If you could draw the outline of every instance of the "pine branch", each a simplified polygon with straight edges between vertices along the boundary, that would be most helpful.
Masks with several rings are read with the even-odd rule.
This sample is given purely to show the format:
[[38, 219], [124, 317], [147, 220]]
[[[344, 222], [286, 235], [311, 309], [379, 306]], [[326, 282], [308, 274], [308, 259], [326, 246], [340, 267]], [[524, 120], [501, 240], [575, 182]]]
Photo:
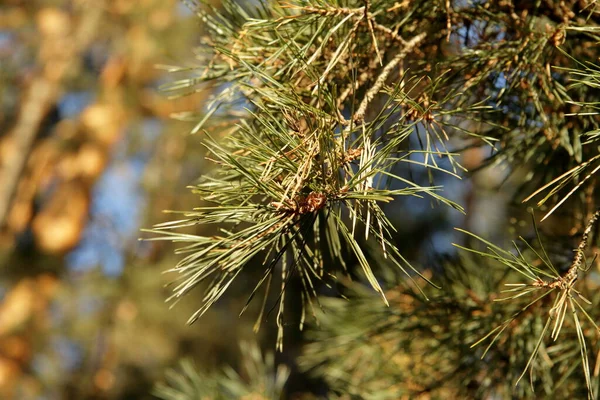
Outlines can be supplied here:
[[374, 98], [379, 92], [385, 83], [393, 69], [421, 42], [425, 39], [427, 33], [421, 33], [408, 41], [400, 52], [396, 55], [393, 58], [385, 67], [377, 78], [373, 85], [366, 93], [363, 99], [353, 117], [354, 121], [359, 122], [364, 121], [365, 116], [367, 109]]
[[170, 400], [210, 399], [253, 398], [278, 399], [283, 398], [284, 387], [290, 374], [289, 369], [283, 365], [275, 365], [273, 353], [268, 353], [263, 357], [259, 348], [256, 344], [241, 343], [240, 347], [242, 355], [242, 369], [239, 373], [229, 366], [216, 373], [209, 373], [196, 369], [190, 360], [182, 361], [179, 368], [168, 371], [166, 375], [166, 382], [157, 385], [154, 391], [156, 396], [161, 399]]
[[[213, 203], [185, 214], [186, 219], [156, 226], [152, 232], [159, 236], [151, 239], [189, 243], [178, 251], [186, 256], [171, 272], [178, 274], [181, 282], [174, 287], [173, 300], [177, 300], [199, 285], [208, 282], [202, 306], [188, 321], [193, 322], [221, 297], [236, 278], [253, 263], [258, 263], [264, 271], [249, 296], [248, 302], [262, 289], [266, 299], [274, 274], [279, 271], [282, 284], [278, 300], [281, 315], [286, 283], [296, 273], [305, 289], [303, 306], [310, 309], [317, 292], [315, 281], [328, 285], [338, 271], [345, 271], [348, 254], [352, 255], [369, 283], [386, 303], [385, 296], [356, 232], [357, 226], [363, 226], [365, 242], [376, 241], [388, 262], [401, 270], [410, 280], [421, 274], [399, 252], [392, 240], [393, 226], [380, 206], [399, 196], [428, 196], [442, 204], [461, 210], [461, 206], [438, 194], [442, 187], [420, 185], [397, 174], [396, 169], [403, 164], [435, 169], [453, 176], [459, 175], [438, 166], [433, 156], [453, 158], [453, 152], [437, 150], [437, 141], [446, 141], [436, 134], [432, 147], [420, 150], [407, 150], [406, 142], [426, 115], [399, 115], [399, 109], [411, 99], [402, 76], [389, 91], [385, 85], [394, 80], [393, 71], [428, 36], [424, 33], [416, 35], [402, 47], [374, 78], [364, 79], [364, 86], [368, 87], [349, 124], [341, 115], [342, 103], [335, 88], [348, 82], [348, 67], [341, 62], [369, 42], [357, 32], [371, 28], [384, 55], [398, 44], [382, 33], [368, 7], [354, 9], [297, 5], [274, 9], [251, 17], [240, 6], [227, 2], [224, 14], [201, 14], [211, 30], [212, 55], [199, 80], [215, 80], [232, 83], [209, 106], [207, 113], [195, 128], [195, 132], [210, 122], [221, 105], [239, 99], [247, 102], [246, 111], [236, 114], [237, 126], [232, 126], [223, 141], [212, 137], [215, 126], [206, 126], [205, 143], [215, 167], [214, 173], [205, 176], [194, 189], [201, 201]], [[219, 224], [221, 232], [217, 237], [178, 233], [189, 226]], [[177, 92], [195, 86], [196, 80], [176, 81], [171, 89]], [[412, 155], [425, 154], [425, 163], [416, 162]], [[371, 65], [368, 57], [360, 56], [357, 63]], [[386, 99], [383, 104], [375, 104], [377, 94]], [[279, 338], [283, 331], [283, 323], [278, 316]], [[323, 255], [334, 262], [323, 266]], [[383, 127], [393, 117], [396, 122], [391, 127]], [[326, 244], [319, 240], [324, 234], [330, 239]], [[385, 182], [377, 183], [376, 177], [386, 177]], [[332, 29], [324, 30], [324, 24], [331, 24]]]
[[[555, 258], [547, 253], [539, 235], [537, 246], [521, 238], [507, 249], [462, 230], [485, 245], [483, 251], [457, 246], [496, 264], [493, 284], [478, 268], [444, 270], [443, 276], [449, 288], [430, 296], [434, 304], [429, 308], [403, 289], [388, 291], [373, 267], [401, 269], [416, 290], [424, 293], [429, 276], [410, 264], [395, 243], [394, 226], [382, 207], [400, 196], [426, 197], [435, 203], [464, 211], [460, 205], [447, 199], [433, 172], [460, 179], [464, 172], [458, 148], [482, 147], [490, 152], [483, 165], [524, 172], [516, 199], [546, 192], [538, 206], [552, 205], [547, 216], [563, 205], [566, 215], [597, 209], [593, 195], [598, 167], [597, 78], [583, 76], [597, 59], [597, 5], [585, 9], [577, 2], [523, 4], [500, 2], [453, 4], [445, 0], [427, 2], [313, 1], [267, 2], [252, 11], [227, 0], [222, 9], [199, 13], [209, 30], [197, 78], [175, 81], [170, 89], [175, 96], [210, 82], [221, 88], [199, 118], [194, 132], [202, 132], [214, 169], [193, 188], [202, 205], [175, 222], [155, 227], [156, 240], [171, 240], [184, 244], [182, 261], [171, 271], [182, 279], [172, 295], [176, 300], [201, 284], [206, 297], [191, 322], [217, 302], [239, 276], [252, 276], [255, 284], [244, 310], [259, 291], [265, 291], [257, 324], [277, 307], [278, 347], [281, 351], [287, 288], [294, 278], [301, 284], [302, 326], [307, 312], [320, 314], [314, 303], [327, 304], [330, 299], [318, 299], [320, 285], [329, 285], [345, 273], [358, 271], [382, 299], [351, 305], [331, 299], [336, 311], [324, 318], [327, 338], [316, 333], [308, 364], [324, 376], [337, 394], [349, 393], [360, 398], [369, 392], [394, 397], [436, 394], [442, 397], [503, 395], [518, 396], [533, 395], [522, 385], [512, 389], [529, 372], [532, 386], [546, 394], [596, 392], [588, 355], [598, 313], [582, 305], [586, 280], [575, 281], [584, 262], [583, 253], [597, 213], [587, 227], [569, 270], [562, 274]], [[426, 354], [425, 362], [415, 365], [403, 360], [380, 376], [367, 376], [355, 359], [372, 350], [368, 373], [384, 368], [391, 350], [408, 349], [408, 355]], [[473, 351], [498, 368], [474, 367]], [[430, 179], [426, 185], [404, 173], [410, 167]], [[218, 233], [212, 235], [192, 230], [198, 226], [214, 226]], [[487, 288], [487, 292], [475, 294], [468, 284]], [[470, 345], [486, 342], [488, 348], [471, 350]], [[271, 307], [269, 293], [274, 289], [277, 300]], [[358, 315], [368, 322], [356, 330]], [[585, 190], [585, 205], [575, 193]], [[557, 195], [571, 185], [566, 198]], [[448, 383], [458, 374], [458, 385]]]
[[[581, 300], [588, 304], [593, 304], [587, 299], [574, 287], [584, 259], [584, 251], [588, 244], [589, 234], [600, 216], [600, 210], [597, 210], [589, 220], [581, 239], [570, 267], [563, 275], [559, 275], [542, 245], [542, 254], [538, 253], [533, 247], [526, 243], [533, 253], [537, 257], [544, 269], [538, 267], [524, 257], [517, 246], [518, 257], [468, 232], [464, 232], [484, 242], [488, 247], [487, 253], [477, 251], [456, 245], [461, 248], [499, 261], [528, 279], [530, 283], [504, 284], [509, 288], [503, 291], [507, 296], [497, 301], [513, 301], [533, 295], [536, 296], [501, 325], [472, 345], [476, 346], [491, 338], [491, 342], [486, 349], [485, 355], [508, 327], [514, 325], [528, 312], [547, 313], [547, 318], [544, 327], [540, 334], [537, 342], [517, 383], [523, 378], [527, 371], [533, 374], [534, 361], [540, 354], [545, 336], [549, 333], [552, 341], [556, 342], [561, 332], [565, 326], [567, 311], [571, 310], [572, 322], [571, 329], [575, 330], [581, 357], [581, 362], [589, 399], [594, 398], [594, 389], [592, 385], [588, 351], [586, 342], [590, 338], [585, 333], [580, 321], [579, 312], [593, 326], [596, 334], [600, 333], [600, 328], [596, 325], [595, 321], [579, 302]], [[544, 307], [548, 299], [554, 297], [553, 305], [549, 308]], [[541, 275], [552, 277], [550, 281], [544, 280]], [[538, 239], [541, 246], [541, 240], [538, 232]], [[539, 308], [534, 311], [535, 306]]]

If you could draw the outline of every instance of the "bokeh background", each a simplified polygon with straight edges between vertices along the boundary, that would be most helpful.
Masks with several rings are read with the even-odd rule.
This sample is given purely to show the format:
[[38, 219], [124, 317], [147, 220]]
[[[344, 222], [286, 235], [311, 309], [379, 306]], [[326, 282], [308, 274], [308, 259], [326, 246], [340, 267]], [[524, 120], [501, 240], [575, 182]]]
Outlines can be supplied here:
[[[139, 241], [140, 229], [170, 219], [161, 211], [193, 209], [195, 199], [186, 188], [206, 169], [203, 147], [197, 137], [189, 134], [194, 122], [171, 118], [188, 111], [200, 111], [210, 95], [210, 87], [173, 100], [159, 90], [164, 83], [189, 76], [194, 72], [167, 73], [161, 65], [198, 66], [193, 53], [202, 36], [201, 20], [180, 0], [1, 0], [0, 13], [0, 399], [150, 399], [155, 383], [162, 380], [166, 369], [186, 357], [205, 370], [239, 362], [239, 341], [261, 341], [266, 348], [273, 347], [273, 329], [263, 328], [263, 336], [252, 333], [253, 313], [237, 317], [246, 300], [247, 290], [241, 282], [198, 323], [189, 327], [185, 322], [199, 303], [200, 292], [190, 295], [171, 310], [166, 302], [170, 277], [162, 273], [177, 262], [172, 246], [164, 243]], [[499, 197], [493, 188], [504, 177], [501, 171], [470, 180], [449, 182], [451, 197], [470, 209], [470, 221], [453, 212], [433, 212], [427, 203], [390, 204], [391, 209], [404, 209], [398, 241], [411, 260], [431, 262], [442, 256], [452, 256], [453, 226], [462, 226], [492, 238], [499, 221], [505, 223], [503, 210], [509, 190]], [[292, 366], [300, 333], [291, 330], [285, 352], [277, 357]], [[484, 156], [475, 150], [465, 155], [466, 166], [477, 166]], [[492, 208], [496, 211], [486, 218], [478, 211]], [[292, 375], [291, 385], [302, 386], [301, 379]]]
[[185, 324], [195, 305], [193, 295], [171, 310], [165, 303], [170, 278], [161, 273], [176, 262], [171, 248], [161, 243], [139, 242], [140, 229], [168, 219], [161, 210], [192, 208], [194, 200], [186, 188], [202, 171], [204, 154], [198, 141], [188, 136], [193, 124], [168, 118], [175, 113], [199, 109], [209, 92], [194, 93], [184, 98], [169, 99], [158, 90], [170, 77], [157, 66], [163, 64], [194, 65], [193, 49], [200, 37], [202, 27], [197, 16], [178, 0], [2, 0], [0, 6], [0, 235], [0, 399], [75, 399], [94, 398], [127, 399], [148, 398], [155, 382], [182, 357], [193, 355], [194, 362], [206, 366], [235, 361], [239, 340], [251, 336], [251, 325], [237, 318], [238, 304], [224, 302], [200, 323], [190, 327]]

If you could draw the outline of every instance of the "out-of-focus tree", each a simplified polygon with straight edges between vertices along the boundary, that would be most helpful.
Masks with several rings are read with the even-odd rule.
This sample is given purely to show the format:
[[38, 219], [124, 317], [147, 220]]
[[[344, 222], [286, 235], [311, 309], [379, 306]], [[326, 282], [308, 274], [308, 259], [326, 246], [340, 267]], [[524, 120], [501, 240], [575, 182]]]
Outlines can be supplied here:
[[[234, 359], [236, 351], [227, 345], [246, 335], [243, 322], [217, 318], [217, 312], [210, 329], [186, 328], [184, 318], [164, 305], [165, 250], [169, 247], [138, 243], [139, 227], [144, 221], [162, 219], [162, 209], [192, 206], [191, 197], [174, 190], [188, 184], [204, 165], [197, 146], [187, 140], [190, 123], [173, 120], [171, 115], [199, 109], [208, 92], [200, 91], [182, 99], [169, 99], [158, 91], [165, 77], [159, 65], [193, 61], [189, 49], [196, 45], [201, 26], [191, 11], [177, 0], [39, 0], [33, 1], [7, 0], [0, 7], [0, 220], [0, 397], [10, 399], [57, 398], [149, 398], [154, 382], [183, 355], [195, 354], [207, 365]], [[191, 311], [192, 300], [180, 309]]]

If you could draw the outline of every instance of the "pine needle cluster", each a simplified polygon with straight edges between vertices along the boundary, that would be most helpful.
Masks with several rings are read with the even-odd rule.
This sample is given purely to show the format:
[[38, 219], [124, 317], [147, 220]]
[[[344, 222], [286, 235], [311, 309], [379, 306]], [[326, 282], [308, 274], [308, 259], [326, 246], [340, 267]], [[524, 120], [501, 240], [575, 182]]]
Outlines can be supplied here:
[[[247, 300], [262, 296], [256, 329], [266, 317], [268, 308], [277, 308], [278, 348], [282, 350], [285, 302], [302, 303], [301, 329], [307, 314], [319, 315], [320, 328], [311, 327], [306, 353], [300, 362], [306, 372], [324, 379], [334, 395], [362, 398], [397, 398], [401, 396], [517, 396], [574, 394], [596, 398], [599, 391], [597, 284], [585, 277], [596, 265], [585, 256], [596, 241], [595, 228], [599, 216], [595, 175], [600, 170], [598, 110], [600, 80], [597, 5], [591, 1], [534, 2], [492, 1], [484, 2], [357, 0], [262, 1], [250, 4], [226, 0], [218, 9], [207, 4], [193, 6], [208, 31], [197, 54], [201, 65], [193, 76], [172, 83], [164, 90], [178, 97], [210, 83], [216, 93], [201, 115], [185, 114], [178, 117], [198, 121], [193, 133], [199, 134], [214, 167], [192, 187], [202, 205], [175, 220], [155, 226], [153, 239], [180, 242], [181, 261], [171, 271], [176, 277], [172, 298], [176, 300], [201, 285], [204, 300], [189, 322], [195, 321], [241, 277], [257, 276]], [[470, 176], [460, 157], [473, 149], [488, 154], [474, 169], [504, 168], [518, 184], [514, 204], [537, 199], [545, 219], [554, 214], [559, 224], [571, 224], [570, 237], [560, 245], [564, 251], [579, 243], [569, 266], [545, 250], [545, 242], [557, 239], [537, 232], [533, 241], [521, 239], [508, 248], [461, 229], [465, 242], [457, 245], [465, 255], [432, 277], [424, 268], [417, 268], [403, 255], [394, 239], [396, 229], [383, 206], [402, 196], [411, 196], [434, 206], [469, 212], [445, 193], [440, 177], [459, 180]], [[339, 281], [342, 275], [361, 276], [379, 296], [377, 302], [354, 285], [347, 299], [322, 298], [322, 289]], [[373, 271], [390, 268], [402, 271], [412, 288], [395, 287]], [[290, 280], [297, 279], [303, 288], [299, 299], [285, 298]], [[215, 234], [197, 233], [197, 227], [215, 226]], [[268, 305], [272, 291], [277, 295], [276, 306]], [[531, 385], [518, 385], [527, 374]], [[437, 292], [433, 281], [443, 285]]]
[[[195, 130], [203, 129], [204, 143], [216, 168], [192, 189], [207, 205], [185, 214], [185, 218], [156, 226], [154, 231], [163, 235], [155, 239], [189, 243], [178, 253], [187, 254], [174, 269], [182, 281], [174, 289], [174, 298], [179, 298], [204, 281], [210, 281], [202, 307], [189, 320], [193, 322], [218, 300], [251, 260], [259, 258], [265, 271], [250, 295], [250, 300], [261, 290], [269, 291], [274, 273], [280, 271], [279, 315], [283, 313], [286, 283], [292, 274], [298, 274], [304, 286], [303, 302], [307, 310], [314, 310], [315, 281], [328, 280], [347, 268], [345, 260], [348, 252], [356, 259], [371, 286], [385, 298], [358, 238], [377, 242], [387, 262], [404, 271], [409, 278], [420, 273], [402, 256], [391, 240], [394, 228], [380, 206], [399, 196], [426, 196], [439, 203], [462, 210], [461, 206], [440, 194], [441, 186], [419, 184], [397, 173], [399, 164], [410, 164], [456, 176], [459, 165], [438, 129], [425, 130], [425, 145], [412, 149], [408, 139], [423, 120], [439, 121], [440, 127], [453, 113], [443, 106], [457, 95], [450, 93], [438, 103], [424, 106], [414, 97], [426, 76], [397, 75], [397, 67], [426, 36], [418, 35], [407, 41], [379, 27], [372, 37], [360, 33], [373, 29], [371, 17], [363, 8], [333, 8], [326, 4], [274, 6], [257, 10], [251, 17], [240, 4], [225, 2], [221, 11], [200, 14], [212, 33], [206, 40], [213, 54], [199, 78], [174, 83], [168, 90], [189, 89], [196, 81], [215, 80], [228, 83], [208, 107], [207, 116], [217, 112], [218, 107], [231, 107], [230, 99], [243, 100], [244, 108], [237, 111], [220, 139], [213, 136], [215, 128], [202, 119]], [[400, 40], [404, 48], [388, 60], [375, 62], [377, 74], [361, 78], [364, 89], [357, 104], [357, 72], [374, 64], [370, 56], [359, 50], [373, 46], [396, 46]], [[181, 234], [180, 228], [219, 223], [220, 234], [212, 236]], [[453, 161], [454, 171], [441, 168], [435, 160], [441, 156]], [[389, 84], [392, 72], [396, 74], [393, 84]], [[440, 111], [436, 118], [431, 117], [434, 109]], [[379, 105], [370, 107], [378, 97]]]
[[211, 373], [196, 369], [190, 360], [182, 361], [179, 368], [171, 370], [167, 373], [165, 384], [158, 385], [154, 394], [159, 398], [165, 400], [214, 399], [249, 399], [264, 400], [281, 398], [286, 381], [289, 375], [289, 369], [282, 365], [275, 366], [274, 356], [271, 352], [263, 355], [256, 344], [242, 343], [240, 347], [242, 355], [242, 375], [238, 374], [232, 367], [227, 367], [217, 373]]

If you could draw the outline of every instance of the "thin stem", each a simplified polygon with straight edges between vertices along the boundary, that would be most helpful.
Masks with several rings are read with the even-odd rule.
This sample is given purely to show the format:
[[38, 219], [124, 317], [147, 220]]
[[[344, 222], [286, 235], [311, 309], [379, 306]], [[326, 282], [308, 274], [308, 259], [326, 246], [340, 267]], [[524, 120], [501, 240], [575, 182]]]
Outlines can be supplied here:
[[425, 39], [427, 33], [422, 33], [409, 40], [399, 53], [386, 65], [371, 88], [368, 90], [353, 117], [355, 121], [360, 122], [364, 121], [364, 119], [368, 106], [383, 86], [388, 77], [392, 71], [406, 56], [410, 52]]

